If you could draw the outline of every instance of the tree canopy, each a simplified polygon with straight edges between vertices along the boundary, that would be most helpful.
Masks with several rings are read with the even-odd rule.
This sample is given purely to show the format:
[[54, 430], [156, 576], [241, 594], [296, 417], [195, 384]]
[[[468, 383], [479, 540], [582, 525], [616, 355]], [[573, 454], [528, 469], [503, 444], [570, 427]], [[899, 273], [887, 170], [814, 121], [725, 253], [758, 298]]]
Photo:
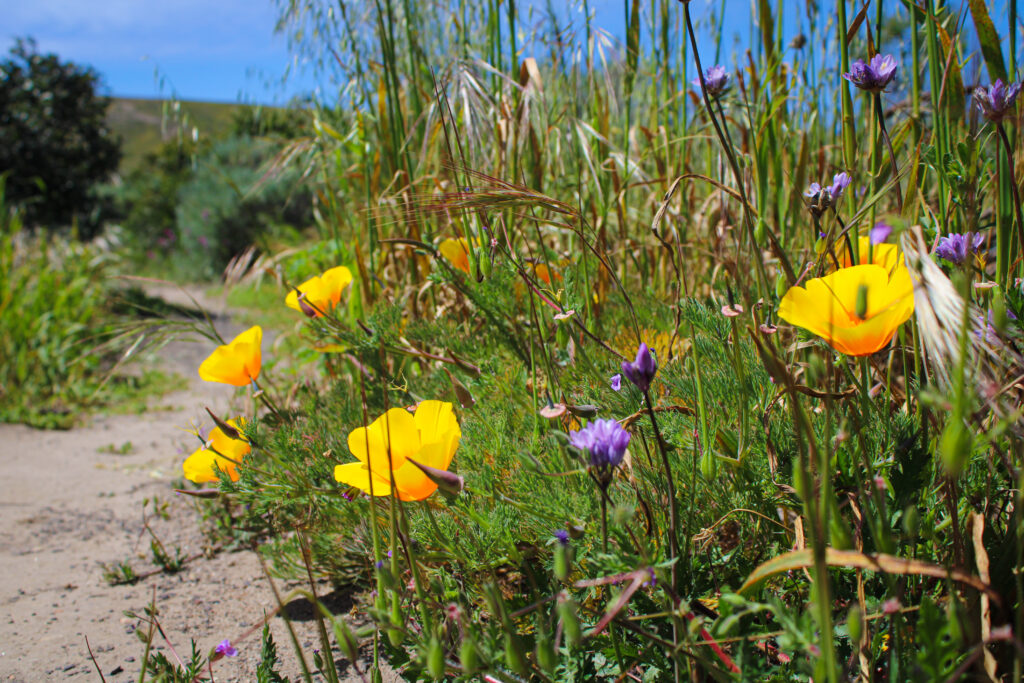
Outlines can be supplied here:
[[121, 154], [119, 141], [108, 127], [105, 116], [110, 100], [98, 94], [99, 75], [92, 68], [61, 60], [54, 54], [38, 54], [34, 41], [19, 39], [0, 65], [0, 173], [7, 173], [7, 197], [22, 206], [24, 219], [28, 225], [59, 227], [77, 221], [83, 235], [92, 234], [98, 226], [99, 203], [95, 191], [96, 184], [106, 180], [117, 168]]

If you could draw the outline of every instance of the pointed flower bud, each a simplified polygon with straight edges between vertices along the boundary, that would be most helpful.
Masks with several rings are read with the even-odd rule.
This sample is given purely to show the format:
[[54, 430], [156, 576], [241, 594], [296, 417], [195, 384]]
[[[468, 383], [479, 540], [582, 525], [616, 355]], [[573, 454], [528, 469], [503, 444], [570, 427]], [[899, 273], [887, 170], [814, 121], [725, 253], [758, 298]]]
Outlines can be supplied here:
[[647, 391], [653, 378], [657, 371], [657, 363], [646, 343], [641, 343], [638, 349], [636, 357], [633, 362], [622, 362], [622, 369], [627, 378], [642, 391]]

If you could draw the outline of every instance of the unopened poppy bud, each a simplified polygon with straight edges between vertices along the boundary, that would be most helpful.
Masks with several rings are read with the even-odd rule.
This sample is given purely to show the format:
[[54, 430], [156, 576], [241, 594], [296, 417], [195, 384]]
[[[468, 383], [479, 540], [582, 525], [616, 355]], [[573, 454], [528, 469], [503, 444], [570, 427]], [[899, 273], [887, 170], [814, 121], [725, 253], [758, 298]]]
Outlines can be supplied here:
[[228, 422], [223, 420], [213, 413], [209, 407], [204, 408], [224, 435], [231, 439], [238, 440], [245, 440], [239, 431], [235, 427], [231, 426]]
[[558, 541], [555, 546], [554, 553], [553, 571], [556, 577], [561, 581], [566, 581], [571, 573], [571, 568], [573, 560], [573, 550], [568, 540], [568, 532], [560, 529], [556, 533], [556, 537]]
[[955, 416], [949, 420], [941, 435], [939, 442], [939, 450], [947, 470], [954, 475], [960, 471], [969, 458], [972, 450], [972, 437], [970, 431], [964, 427], [963, 422]]
[[992, 310], [992, 323], [997, 332], [1001, 334], [1005, 333], [1006, 327], [1009, 321], [1005, 300], [1000, 289], [994, 289], [992, 292], [991, 306]]
[[919, 527], [920, 518], [917, 509], [914, 505], [910, 505], [905, 508], [902, 517], [902, 524], [903, 530], [909, 540], [913, 540], [917, 538]]
[[479, 270], [482, 276], [486, 278], [492, 274], [492, 265], [490, 257], [483, 249], [478, 251], [479, 261]]
[[[400, 602], [397, 592], [392, 593], [391, 617], [391, 623], [395, 625], [399, 625], [404, 623], [400, 606]], [[388, 630], [388, 638], [392, 645], [396, 647], [400, 646], [404, 638], [403, 631], [398, 628], [393, 628]]]
[[763, 242], [767, 228], [766, 222], [760, 217], [755, 224], [754, 229], [754, 235], [755, 239], [758, 243]]
[[477, 671], [479, 664], [478, 654], [474, 640], [468, 636], [464, 636], [460, 648], [460, 662], [462, 669], [464, 675], [471, 675]]
[[707, 480], [713, 480], [717, 473], [717, 458], [710, 450], [706, 448], [700, 459], [700, 467], [702, 476]]
[[787, 292], [789, 288], [789, 283], [784, 274], [780, 272], [776, 278], [775, 285], [775, 290], [777, 297], [781, 299]]
[[556, 327], [556, 340], [557, 344], [561, 349], [568, 345], [570, 339], [568, 329], [568, 324], [558, 324]]
[[582, 633], [575, 602], [567, 593], [563, 592], [558, 596], [557, 607], [557, 611], [566, 639], [567, 644], [572, 645], [576, 645], [582, 641]]
[[510, 633], [505, 632], [505, 658], [506, 664], [510, 670], [517, 674], [524, 676], [529, 672], [529, 666], [524, 656], [522, 644], [519, 638]]
[[340, 648], [353, 663], [359, 660], [358, 644], [355, 636], [344, 619], [340, 618], [333, 621], [335, 636]]
[[848, 613], [847, 628], [850, 638], [850, 642], [856, 645], [860, 642], [862, 631], [862, 616], [859, 606], [853, 606]]
[[434, 483], [443, 491], [452, 495], [456, 495], [464, 489], [464, 481], [463, 477], [448, 471], [435, 468], [417, 462], [411, 458], [406, 459], [418, 468]]
[[543, 626], [539, 624], [537, 634], [536, 655], [538, 664], [543, 671], [549, 675], [553, 675], [557, 664], [557, 659], [552, 639]]
[[433, 636], [428, 646], [426, 661], [428, 674], [435, 680], [439, 680], [444, 677], [445, 671], [444, 650], [438, 638]]

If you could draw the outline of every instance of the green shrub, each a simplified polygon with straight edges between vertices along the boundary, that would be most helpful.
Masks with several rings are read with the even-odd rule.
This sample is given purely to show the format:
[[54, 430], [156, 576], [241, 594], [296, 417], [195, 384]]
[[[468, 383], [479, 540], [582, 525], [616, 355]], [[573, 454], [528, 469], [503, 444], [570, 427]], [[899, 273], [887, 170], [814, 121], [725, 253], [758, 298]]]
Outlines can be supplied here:
[[200, 159], [193, 176], [179, 189], [174, 234], [167, 238], [173, 241], [172, 263], [181, 274], [203, 279], [216, 277], [230, 260], [251, 245], [264, 245], [277, 239], [294, 236], [296, 231], [312, 223], [310, 191], [300, 184], [301, 169], [290, 168], [279, 174], [269, 174], [265, 168], [277, 152], [279, 145], [270, 141], [242, 136], [218, 142]]

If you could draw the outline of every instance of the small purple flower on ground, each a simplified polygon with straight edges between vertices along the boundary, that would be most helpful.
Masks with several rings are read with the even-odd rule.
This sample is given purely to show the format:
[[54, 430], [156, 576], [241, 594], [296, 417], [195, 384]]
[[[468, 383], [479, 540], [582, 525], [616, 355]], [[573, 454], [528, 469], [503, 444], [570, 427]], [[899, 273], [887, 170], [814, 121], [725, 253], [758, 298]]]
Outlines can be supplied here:
[[1015, 101], [1021, 90], [1022, 84], [1019, 82], [1006, 85], [998, 78], [992, 85], [987, 88], [983, 86], [976, 87], [973, 92], [974, 101], [981, 110], [985, 118], [993, 122], [1000, 122], [1013, 113]]
[[653, 378], [657, 371], [657, 363], [650, 351], [646, 343], [641, 343], [638, 349], [636, 357], [633, 362], [622, 362], [622, 370], [628, 379], [642, 391], [647, 391]]
[[871, 92], [882, 92], [895, 76], [898, 64], [892, 55], [885, 55], [877, 54], [867, 63], [860, 59], [852, 64], [850, 72], [842, 74], [843, 78], [849, 81], [859, 88]]
[[[707, 92], [710, 97], [716, 97], [723, 93], [728, 87], [729, 74], [723, 66], [719, 65], [714, 65], [707, 69], [704, 74], [704, 82]], [[701, 82], [699, 77], [690, 83], [699, 90], [701, 87]]]
[[940, 239], [934, 251], [935, 255], [950, 263], [957, 265], [962, 265], [972, 253], [976, 253], [984, 241], [984, 234], [967, 232], [962, 234], [953, 233]]
[[228, 657], [235, 657], [239, 654], [237, 649], [232, 646], [229, 639], [225, 639], [215, 647], [215, 653]]
[[567, 546], [569, 543], [569, 536], [568, 532], [564, 529], [558, 529], [553, 532], [553, 534], [556, 540], [563, 546]]
[[883, 243], [887, 240], [893, 229], [891, 226], [883, 222], [879, 222], [870, 230], [870, 240], [871, 244], [879, 244]]
[[621, 374], [614, 374], [610, 379], [610, 385], [613, 390], [617, 392], [621, 390], [621, 382], [622, 378]]

